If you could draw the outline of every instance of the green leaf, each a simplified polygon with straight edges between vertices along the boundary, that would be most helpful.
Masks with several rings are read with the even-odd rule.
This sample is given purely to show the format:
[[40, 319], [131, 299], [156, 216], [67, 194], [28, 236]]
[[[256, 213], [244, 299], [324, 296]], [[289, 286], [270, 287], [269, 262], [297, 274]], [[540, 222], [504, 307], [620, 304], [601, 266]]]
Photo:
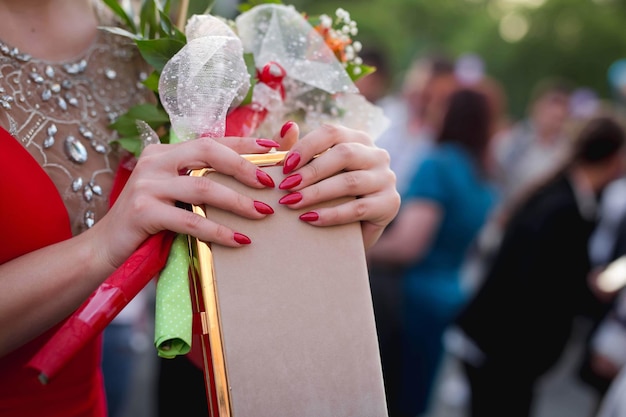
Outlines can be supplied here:
[[209, 14], [214, 5], [215, 1], [213, 0], [194, 0], [190, 2], [189, 7], [187, 13], [187, 18], [195, 14]]
[[375, 67], [362, 64], [361, 65], [357, 65], [353, 63], [348, 63], [346, 67], [346, 71], [350, 77], [353, 82], [357, 81], [359, 79], [376, 71]]
[[144, 38], [154, 38], [157, 30], [158, 30], [157, 17], [157, 5], [155, 4], [155, 0], [143, 0], [140, 12], [140, 31]]
[[104, 2], [128, 27], [132, 32], [137, 33], [137, 28], [133, 19], [132, 15], [129, 14], [123, 9], [118, 0], [104, 0]]
[[169, 37], [182, 42], [186, 44], [186, 38], [185, 34], [178, 29], [171, 21], [167, 13], [163, 11], [159, 11], [160, 19], [160, 23], [161, 35], [164, 37]]
[[253, 53], [244, 53], [243, 57], [247, 68], [247, 70], [250, 76], [250, 87], [246, 95], [241, 104], [241, 105], [245, 105], [251, 103], [253, 91], [255, 86], [257, 82], [257, 71], [255, 63]]
[[170, 14], [171, 4], [171, 0], [166, 0], [163, 6], [163, 7], [162, 11], [167, 15], [169, 16]]
[[141, 54], [146, 61], [160, 74], [165, 64], [186, 44], [176, 39], [164, 38], [158, 39], [145, 39], [137, 40], [136, 43]]
[[158, 93], [159, 75], [156, 71], [153, 71], [143, 82], [143, 83], [147, 88], [156, 93]]
[[141, 39], [139, 35], [132, 33], [129, 31], [125, 29], [117, 27], [110, 27], [106, 26], [108, 27], [98, 27], [101, 29], [117, 35], [126, 37], [136, 41], [136, 40]]
[[154, 104], [141, 104], [130, 108], [125, 114], [118, 117], [109, 127], [117, 131], [122, 137], [135, 136], [139, 133], [136, 123], [137, 120], [141, 120], [145, 122], [155, 129], [169, 122], [169, 116], [165, 111]]
[[238, 10], [241, 12], [245, 12], [256, 6], [264, 4], [282, 4], [284, 3], [280, 0], [248, 0], [247, 2], [242, 4], [238, 6]]
[[113, 143], [117, 143], [123, 148], [132, 153], [138, 158], [143, 148], [143, 144], [142, 139], [138, 136], [130, 136], [128, 137], [121, 137], [111, 142]]
[[156, 104], [142, 104], [131, 107], [126, 114], [137, 119], [143, 120], [149, 124], [153, 127], [152, 123], [163, 123], [169, 121], [169, 117], [166, 112], [162, 109], [158, 108]]

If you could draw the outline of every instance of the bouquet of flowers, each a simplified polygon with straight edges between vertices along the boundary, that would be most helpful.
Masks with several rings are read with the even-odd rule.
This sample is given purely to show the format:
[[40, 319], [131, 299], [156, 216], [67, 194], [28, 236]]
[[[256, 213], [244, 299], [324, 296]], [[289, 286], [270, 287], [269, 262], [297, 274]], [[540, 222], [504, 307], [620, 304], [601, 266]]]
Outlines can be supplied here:
[[[334, 123], [366, 131], [375, 138], [387, 127], [388, 122], [381, 110], [361, 96], [353, 81], [372, 72], [374, 68], [363, 65], [358, 55], [360, 44], [351, 39], [357, 32], [356, 24], [345, 10], [338, 8], [334, 16], [307, 17], [291, 6], [275, 2], [258, 1], [242, 6], [242, 13], [234, 20], [227, 20], [207, 13], [190, 17], [183, 31], [170, 21], [170, 1], [144, 0], [137, 20], [131, 9], [126, 9], [116, 0], [104, 1], [120, 18], [127, 28], [111, 27], [105, 29], [132, 39], [147, 62], [155, 70], [143, 83], [155, 93], [155, 102], [133, 107], [110, 126], [119, 133], [116, 141], [129, 152], [131, 162], [149, 142], [158, 140], [165, 143], [188, 140], [200, 137], [241, 136], [272, 137], [288, 119], [297, 121], [303, 134], [325, 123]], [[42, 381], [52, 378], [84, 344], [103, 330], [110, 322], [150, 280], [161, 272], [157, 289], [157, 309], [159, 286], [162, 280], [169, 273], [165, 258], [178, 257], [188, 249], [185, 244], [172, 245], [175, 241], [173, 233], [163, 232], [152, 237], [77, 310], [29, 364], [39, 371]], [[191, 334], [182, 337], [181, 347], [171, 354], [172, 336], [156, 342], [160, 355], [188, 353]], [[120, 189], [132, 168], [131, 163], [122, 165], [118, 174]], [[181, 280], [189, 280], [184, 270]]]

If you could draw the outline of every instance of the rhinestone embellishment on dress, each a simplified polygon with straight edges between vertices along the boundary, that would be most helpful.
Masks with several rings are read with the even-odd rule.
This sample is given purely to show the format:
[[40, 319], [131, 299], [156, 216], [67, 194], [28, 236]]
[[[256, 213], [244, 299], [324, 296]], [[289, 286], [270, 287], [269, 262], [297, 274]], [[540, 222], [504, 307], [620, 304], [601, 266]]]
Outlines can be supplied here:
[[109, 195], [115, 174], [114, 169], [121, 156], [110, 143], [118, 137], [108, 126], [129, 108], [150, 98], [151, 94], [142, 84], [150, 70], [143, 62], [133, 43], [122, 37], [103, 31], [77, 60], [57, 63], [40, 60], [0, 41], [0, 122], [31, 154], [52, 179], [65, 203], [72, 220], [72, 228], [74, 235], [92, 226], [108, 211], [109, 201], [104, 197]]

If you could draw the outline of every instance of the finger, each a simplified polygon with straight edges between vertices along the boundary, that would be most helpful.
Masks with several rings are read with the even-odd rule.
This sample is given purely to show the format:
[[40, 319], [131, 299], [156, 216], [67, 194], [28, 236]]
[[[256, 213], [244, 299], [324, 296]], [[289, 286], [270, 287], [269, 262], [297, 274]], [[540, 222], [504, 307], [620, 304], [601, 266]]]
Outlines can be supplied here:
[[136, 170], [140, 171], [153, 172], [161, 177], [170, 178], [172, 171], [177, 173], [195, 169], [212, 168], [219, 172], [233, 177], [244, 184], [258, 188], [269, 186], [267, 182], [262, 182], [262, 177], [267, 175], [261, 175], [255, 164], [248, 161], [232, 149], [211, 138], [199, 138], [187, 142], [171, 145], [151, 145], [146, 148], [137, 162]]
[[276, 133], [273, 139], [280, 143], [282, 145], [277, 149], [281, 151], [292, 149], [292, 147], [298, 140], [300, 132], [299, 126], [293, 121], [288, 121], [282, 126], [280, 131]]
[[340, 126], [330, 125], [324, 125], [319, 128], [307, 134], [294, 145], [285, 159], [284, 170], [285, 174], [289, 173], [312, 160], [313, 158], [340, 143], [346, 143], [353, 142], [371, 146], [373, 143], [371, 139], [366, 133]]
[[173, 177], [165, 184], [161, 181], [154, 185], [155, 196], [163, 200], [172, 201], [180, 201], [197, 206], [208, 205], [252, 219], [261, 219], [272, 212], [263, 206], [270, 206], [264, 201], [260, 207], [259, 202], [248, 196], [239, 193], [227, 186], [212, 180], [210, 175], [198, 177], [184, 176]]
[[289, 198], [285, 197], [281, 199], [281, 204], [285, 204], [294, 209], [299, 209], [308, 207], [323, 202], [333, 200], [340, 197], [346, 196], [358, 197], [377, 192], [385, 187], [387, 179], [377, 175], [375, 171], [361, 171], [350, 171], [335, 175], [317, 183], [312, 184], [303, 188], [294, 188], [289, 190], [291, 196], [295, 193], [299, 193], [299, 198]]
[[273, 149], [277, 149], [282, 145], [274, 139], [262, 138], [251, 138], [229, 137], [225, 137], [223, 138], [215, 138], [216, 141], [240, 154], [256, 154], [267, 153]]
[[340, 143], [319, 155], [319, 156], [296, 171], [301, 175], [303, 180], [303, 185], [307, 185], [318, 181], [344, 171], [369, 170], [375, 170], [377, 166], [383, 167], [385, 163], [389, 160], [388, 154], [384, 150], [376, 148], [368, 147], [358, 143]]
[[400, 199], [398, 194], [389, 195], [385, 192], [376, 195], [372, 195], [362, 198], [358, 198], [332, 207], [318, 208], [300, 215], [300, 220], [308, 223], [314, 226], [324, 227], [345, 224], [360, 220], [361, 229], [365, 248], [369, 248], [380, 236], [385, 228], [397, 213], [397, 210], [392, 212], [388, 209], [389, 203], [395, 200], [395, 206], [399, 207]]
[[383, 203], [383, 199], [372, 196], [362, 198], [355, 198], [337, 205], [327, 207], [317, 208], [308, 213], [316, 213], [317, 216], [307, 216], [301, 219], [306, 221], [316, 226], [331, 226], [350, 223], [357, 221], [365, 221], [383, 226], [386, 219], [388, 210], [386, 210]]
[[224, 225], [215, 222], [191, 211], [171, 206], [166, 206], [162, 211], [162, 229], [166, 230], [170, 230], [195, 237], [205, 242], [215, 243], [230, 247], [239, 247], [245, 245], [242, 235], [247, 238], [244, 233], [234, 230]]

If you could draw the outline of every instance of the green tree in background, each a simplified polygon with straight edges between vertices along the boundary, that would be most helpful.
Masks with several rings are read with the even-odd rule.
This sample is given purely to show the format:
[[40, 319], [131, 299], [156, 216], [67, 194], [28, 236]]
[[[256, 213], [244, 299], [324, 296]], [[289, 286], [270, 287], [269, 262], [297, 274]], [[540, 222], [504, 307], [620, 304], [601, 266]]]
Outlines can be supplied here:
[[[539, 80], [549, 77], [563, 77], [570, 80], [575, 86], [591, 88], [602, 98], [611, 99], [611, 91], [607, 77], [607, 70], [614, 61], [626, 57], [626, 0], [282, 0], [286, 4], [292, 4], [299, 10], [313, 15], [332, 14], [339, 7], [346, 9], [359, 24], [359, 33], [357, 37], [364, 45], [383, 49], [387, 54], [398, 85], [405, 70], [414, 58], [433, 52], [442, 52], [453, 58], [469, 53], [479, 55], [484, 61], [487, 73], [502, 83], [508, 98], [508, 111], [514, 118], [523, 116], [530, 91]], [[238, 0], [215, 0], [213, 10], [216, 14], [225, 13], [232, 19]], [[202, 12], [210, 2], [206, 0], [189, 0], [189, 12]]]
[[473, 53], [481, 56], [485, 63], [487, 72], [502, 83], [507, 93], [510, 113], [517, 118], [523, 114], [529, 93], [535, 83], [545, 77], [559, 76], [567, 78], [577, 86], [593, 88], [602, 98], [612, 98], [606, 75], [608, 68], [615, 60], [626, 57], [626, 0], [340, 0], [292, 0], [291, 4], [312, 14], [332, 13], [338, 6], [348, 10], [359, 25], [360, 32], [358, 38], [366, 45], [376, 45], [388, 51], [390, 61], [398, 78], [414, 57], [433, 51], [441, 51], [454, 58], [466, 53]]

